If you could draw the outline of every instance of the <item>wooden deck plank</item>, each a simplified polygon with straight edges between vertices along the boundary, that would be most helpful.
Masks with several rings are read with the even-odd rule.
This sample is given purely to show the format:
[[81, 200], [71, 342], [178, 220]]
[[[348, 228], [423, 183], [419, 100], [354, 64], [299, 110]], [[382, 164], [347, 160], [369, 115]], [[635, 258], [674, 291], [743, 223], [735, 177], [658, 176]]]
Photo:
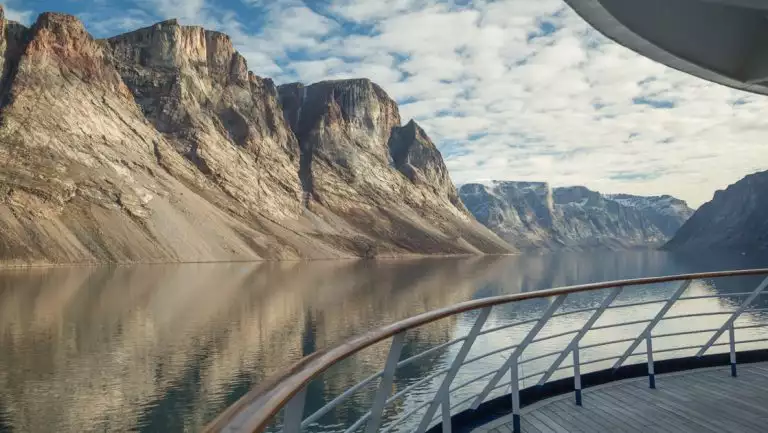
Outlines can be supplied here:
[[[729, 409], [735, 413], [741, 415], [740, 420], [747, 423], [753, 423], [756, 429], [761, 423], [752, 417], [762, 414], [768, 416], [768, 406], [763, 402], [755, 401], [755, 397], [761, 396], [751, 386], [745, 383], [738, 384], [743, 388], [739, 396], [729, 392], [734, 383], [729, 383], [723, 382], [721, 378], [712, 376], [706, 377], [697, 377], [693, 375], [686, 378], [692, 390], [696, 390], [702, 393], [709, 392], [718, 396], [722, 402], [730, 402], [733, 406]], [[735, 380], [729, 376], [725, 380]]]
[[[695, 431], [704, 432], [718, 432], [720, 430], [710, 425], [710, 423], [701, 421], [698, 415], [693, 416], [689, 413], [685, 411], [681, 411], [676, 405], [669, 401], [661, 398], [658, 390], [651, 389], [646, 385], [642, 386], [637, 386], [628, 390], [631, 397], [624, 396], [623, 398], [627, 399], [630, 405], [633, 399], [642, 401], [647, 405], [648, 415], [664, 421], [669, 425], [677, 426], [681, 429], [689, 428]], [[690, 401], [686, 400], [686, 406]]]
[[654, 390], [640, 388], [636, 388], [637, 393], [644, 394], [650, 399], [658, 399], [657, 406], [661, 410], [665, 410], [700, 426], [704, 431], [717, 432], [728, 431], [730, 423], [725, 425], [721, 424], [720, 419], [712, 419], [708, 416], [711, 412], [695, 407], [696, 401], [686, 394], [685, 386], [678, 386], [674, 392], [670, 392], [670, 387], [677, 383], [671, 382]]
[[546, 415], [550, 419], [554, 421], [563, 428], [564, 433], [572, 432], [573, 433], [592, 433], [589, 431], [584, 429], [581, 423], [574, 422], [574, 419], [568, 416], [565, 416], [552, 405], [548, 405], [540, 409], [539, 413]]
[[[729, 366], [689, 371], [657, 376], [657, 389], [649, 389], [645, 378], [633, 379], [602, 385], [584, 390], [584, 407], [575, 406], [571, 395], [554, 397], [521, 409], [522, 429], [524, 433], [597, 433], [601, 432], [644, 433], [717, 433], [725, 431], [737, 431], [741, 433], [765, 433], [768, 420], [768, 363], [738, 365], [739, 377], [731, 378]], [[496, 421], [507, 428], [491, 427], [500, 432], [512, 429], [511, 418]]]
[[684, 431], [688, 430], [697, 432], [701, 432], [702, 428], [689, 429], [688, 425], [683, 418], [673, 415], [659, 407], [656, 401], [639, 398], [636, 392], [629, 395], [622, 393], [615, 393], [613, 389], [606, 389], [605, 395], [622, 402], [626, 406], [632, 405], [635, 410], [642, 408], [643, 413], [650, 414], [645, 416], [651, 416], [654, 421], [654, 427], [661, 431]]
[[601, 417], [597, 414], [593, 412], [590, 416], [583, 416], [578, 409], [584, 410], [584, 407], [580, 408], [562, 407], [562, 406], [575, 403], [569, 402], [558, 402], [548, 406], [560, 411], [560, 413], [571, 413], [573, 422], [584, 427], [581, 429], [589, 433], [596, 432], [601, 432], [616, 431], [616, 426], [614, 426], [608, 422], [601, 422]]

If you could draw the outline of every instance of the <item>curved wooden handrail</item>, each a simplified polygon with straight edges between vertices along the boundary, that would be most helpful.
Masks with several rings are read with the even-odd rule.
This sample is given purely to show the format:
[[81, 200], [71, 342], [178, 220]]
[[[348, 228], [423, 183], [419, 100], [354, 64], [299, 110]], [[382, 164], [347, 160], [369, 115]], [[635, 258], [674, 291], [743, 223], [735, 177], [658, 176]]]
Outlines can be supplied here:
[[621, 286], [633, 286], [678, 281], [739, 276], [762, 275], [768, 274], [768, 268], [687, 274], [613, 281], [579, 285], [522, 293], [497, 296], [464, 302], [418, 315], [375, 329], [347, 341], [335, 347], [317, 352], [304, 358], [286, 370], [274, 376], [249, 392], [228, 408], [204, 428], [204, 432], [214, 432], [227, 431], [236, 426], [239, 431], [262, 432], [275, 414], [297, 393], [312, 380], [336, 363], [366, 348], [402, 332], [451, 316], [473, 310], [513, 302], [603, 289]]

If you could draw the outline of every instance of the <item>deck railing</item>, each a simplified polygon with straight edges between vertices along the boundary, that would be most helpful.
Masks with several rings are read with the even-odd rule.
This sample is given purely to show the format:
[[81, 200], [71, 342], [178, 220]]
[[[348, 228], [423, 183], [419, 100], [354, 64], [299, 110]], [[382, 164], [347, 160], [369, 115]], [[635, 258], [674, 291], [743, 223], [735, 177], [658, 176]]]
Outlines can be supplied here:
[[[738, 340], [736, 335], [744, 330], [768, 326], [768, 321], [741, 324], [736, 321], [745, 314], [758, 314], [768, 310], [753, 305], [761, 295], [767, 294], [768, 276], [757, 286], [731, 293], [709, 293], [684, 297], [693, 282], [699, 280], [768, 275], [768, 268], [625, 280], [575, 286], [474, 300], [423, 314], [377, 329], [348, 341], [337, 347], [308, 356], [282, 374], [275, 376], [247, 394], [207, 426], [207, 431], [263, 432], [283, 409], [282, 430], [286, 433], [295, 433], [315, 423], [354, 394], [378, 381], [369, 410], [349, 425], [342, 427], [344, 433], [390, 431], [409, 424], [408, 430], [422, 433], [436, 423], [442, 423], [443, 432], [451, 432], [451, 416], [463, 410], [476, 409], [495, 391], [508, 389], [512, 402], [513, 424], [516, 432], [520, 432], [520, 384], [537, 378], [536, 385], [546, 384], [556, 373], [572, 372], [575, 404], [582, 405], [581, 384], [582, 369], [610, 362], [614, 371], [625, 365], [631, 357], [644, 357], [640, 362], [646, 363], [649, 386], [655, 388], [654, 355], [695, 350], [695, 356], [700, 357], [714, 347], [728, 347], [732, 375], [737, 375], [737, 350], [744, 345], [765, 347], [768, 336], [759, 334]], [[383, 369], [342, 392], [313, 413], [303, 417], [308, 384], [332, 366], [364, 349], [389, 339], [390, 345]], [[466, 334], [401, 359], [407, 332], [439, 320], [470, 312], [475, 320]], [[535, 317], [491, 327], [485, 326], [493, 309], [503, 305], [548, 297], [550, 303]], [[405, 366], [429, 361], [429, 356], [453, 347], [456, 355], [445, 364], [429, 369], [424, 376], [393, 393], [393, 386], [398, 370]], [[659, 298], [617, 304], [616, 299], [629, 288], [660, 283], [677, 283], [676, 287]], [[382, 428], [386, 407], [431, 383], [431, 397], [394, 417]], [[660, 309], [649, 317], [597, 325], [607, 311], [636, 308], [660, 304]], [[497, 336], [515, 329], [514, 343], [471, 357], [470, 352], [479, 336]], [[715, 311], [701, 311], [683, 308], [680, 314], [669, 314], [673, 308], [689, 301], [728, 298], [735, 308]], [[457, 381], [459, 369], [492, 356], [504, 356], [501, 366]], [[578, 314], [585, 315], [584, 324], [565, 331], [544, 335], [540, 332], [555, 319]], [[596, 292], [603, 298], [596, 306], [566, 310], [562, 308], [569, 296], [586, 292]], [[627, 347], [608, 356], [582, 361], [581, 354], [587, 350], [623, 344]], [[661, 321], [688, 320], [693, 328], [673, 332], [653, 333]], [[693, 335], [708, 337], [704, 343], [691, 344], [687, 339], [678, 339], [666, 348], [653, 350], [654, 343], [676, 337]], [[540, 342], [562, 340], [554, 350], [525, 357], [526, 351]], [[587, 334], [611, 337], [588, 344], [584, 342]], [[520, 370], [528, 364], [542, 366], [538, 370], [524, 375]], [[453, 401], [459, 390], [465, 392], [461, 400]], [[720, 316], [723, 321], [695, 319]], [[624, 333], [610, 332], [623, 327]], [[500, 341], [509, 341], [509, 335], [505, 335]], [[475, 389], [466, 397], [466, 390]], [[639, 329], [627, 331], [632, 325]]]

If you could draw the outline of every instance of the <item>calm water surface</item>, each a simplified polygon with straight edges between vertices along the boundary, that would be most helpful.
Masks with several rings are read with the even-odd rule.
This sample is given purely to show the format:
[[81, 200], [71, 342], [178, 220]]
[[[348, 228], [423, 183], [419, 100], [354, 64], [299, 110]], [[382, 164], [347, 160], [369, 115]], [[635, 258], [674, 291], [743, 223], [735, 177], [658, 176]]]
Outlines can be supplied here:
[[[412, 315], [470, 299], [597, 281], [741, 268], [768, 266], [768, 257], [752, 256], [689, 257], [659, 252], [632, 252], [459, 259], [428, 259], [408, 261], [339, 261], [300, 263], [229, 264], [0, 270], [0, 432], [153, 432], [198, 431], [202, 425], [260, 381], [315, 350], [333, 345], [352, 335]], [[323, 381], [311, 384], [307, 411], [312, 411], [358, 381], [381, 368], [389, 344], [379, 344], [330, 370]], [[461, 335], [472, 325], [476, 312], [434, 323], [408, 334], [404, 357]], [[338, 431], [365, 412], [372, 390], [364, 390], [310, 428], [319, 432]], [[495, 308], [485, 327], [489, 327], [534, 316], [548, 305], [546, 299]], [[746, 277], [697, 282], [689, 290], [689, 295], [751, 291], [761, 279]], [[449, 362], [454, 353], [451, 348], [424, 363], [400, 368], [395, 387], [402, 388]], [[398, 432], [411, 424], [393, 426], [390, 420], [427, 398], [439, 382], [433, 381], [388, 408], [386, 425]], [[616, 302], [628, 302], [661, 297], [676, 287], [664, 284], [627, 289]], [[503, 336], [490, 335], [479, 340], [469, 357], [511, 344], [524, 328]], [[605, 315], [599, 324], [627, 320], [629, 316], [647, 317], [655, 311], [640, 307]], [[553, 323], [542, 334], [561, 332], [583, 323], [587, 316], [573, 314]], [[600, 303], [602, 294], [590, 293], [571, 297], [564, 308], [582, 308]], [[735, 301], [708, 299], [684, 307], [712, 311], [732, 309]], [[500, 355], [467, 367], [467, 376], [499, 366], [505, 359]], [[565, 340], [553, 339], [525, 354], [529, 358], [561, 346]], [[600, 358], [609, 347], [581, 355], [583, 361]], [[743, 321], [762, 323], [768, 319], [757, 313], [745, 316]], [[614, 328], [614, 336], [636, 333], [636, 329]], [[683, 329], [686, 323], [667, 323], [667, 329]], [[469, 395], [478, 390], [469, 385], [462, 391]], [[525, 367], [535, 373], [536, 361]]]

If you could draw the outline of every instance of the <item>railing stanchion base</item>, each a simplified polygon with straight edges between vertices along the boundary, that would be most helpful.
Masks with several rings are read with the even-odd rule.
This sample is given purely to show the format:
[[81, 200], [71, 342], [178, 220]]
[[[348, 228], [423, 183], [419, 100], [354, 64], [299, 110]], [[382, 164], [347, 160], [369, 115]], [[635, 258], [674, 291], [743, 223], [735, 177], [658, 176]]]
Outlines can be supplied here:
[[521, 419], [519, 414], [514, 414], [513, 417], [513, 433], [522, 433], [521, 424]]
[[580, 370], [580, 353], [579, 346], [577, 343], [573, 349], [572, 355], [573, 357], [574, 379], [575, 400], [576, 406], [582, 406], [582, 390]]
[[653, 355], [652, 337], [649, 333], [646, 339], [647, 351], [648, 374], [649, 382], [649, 389], [656, 389], [655, 376], [655, 371]]
[[735, 326], [732, 321], [729, 328], [729, 339], [730, 353], [731, 377], [737, 377], [736, 347], [735, 330]]

